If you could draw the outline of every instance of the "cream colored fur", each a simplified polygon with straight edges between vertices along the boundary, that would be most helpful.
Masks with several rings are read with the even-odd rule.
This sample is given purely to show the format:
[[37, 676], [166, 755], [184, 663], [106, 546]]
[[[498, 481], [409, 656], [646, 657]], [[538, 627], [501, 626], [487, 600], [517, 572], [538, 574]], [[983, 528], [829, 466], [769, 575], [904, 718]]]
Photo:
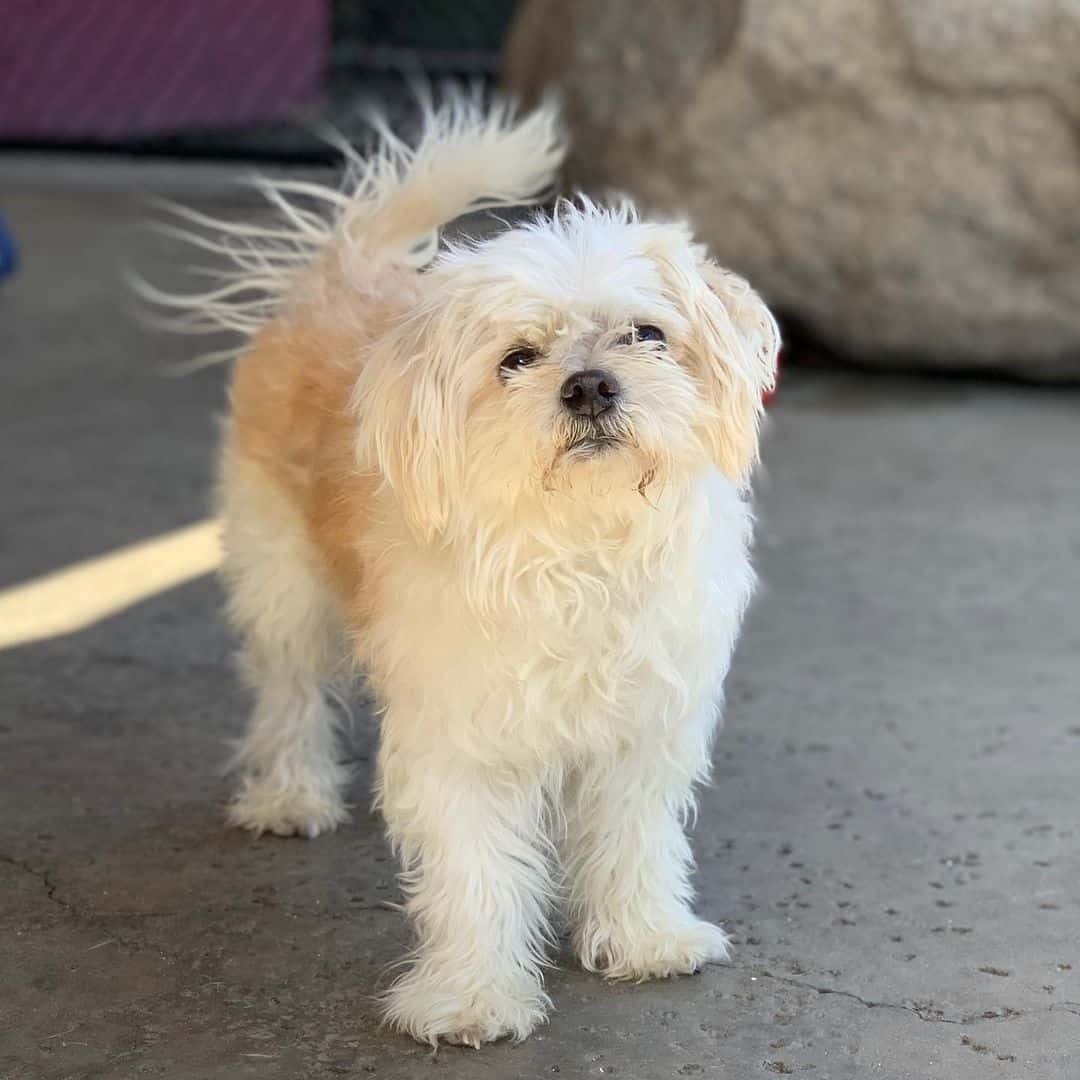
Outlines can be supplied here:
[[[605, 208], [582, 198], [483, 241], [435, 248], [434, 231], [468, 208], [532, 200], [551, 185], [563, 152], [551, 108], [521, 118], [459, 98], [428, 114], [425, 135], [414, 150], [387, 135], [382, 153], [354, 165], [350, 188], [336, 193], [293, 183], [267, 187], [285, 217], [271, 229], [229, 225], [211, 246], [235, 256], [238, 279], [203, 297], [171, 300], [183, 319], [240, 329], [252, 339], [237, 371], [223, 473], [227, 584], [258, 702], [237, 759], [242, 781], [229, 820], [258, 832], [318, 834], [344, 820], [333, 716], [321, 693], [351, 663], [364, 670], [382, 706], [377, 800], [399, 859], [417, 950], [384, 1001], [388, 1021], [420, 1040], [469, 1043], [527, 1035], [547, 1014], [542, 969], [551, 961], [556, 907], [568, 917], [581, 963], [612, 978], [641, 979], [687, 973], [728, 954], [724, 932], [692, 914], [691, 849], [685, 831], [697, 784], [707, 779], [724, 678], [753, 583], [745, 483], [756, 458], [761, 392], [772, 382], [778, 338], [771, 315], [742, 280], [714, 266], [681, 223], [640, 221], [628, 203]], [[565, 377], [589, 367], [614, 372], [624, 391], [601, 448], [585, 440], [587, 424], [565, 410], [559, 391]], [[507, 372], [502, 357], [527, 345], [535, 362]], [[634, 326], [662, 327], [667, 343], [636, 340]]]

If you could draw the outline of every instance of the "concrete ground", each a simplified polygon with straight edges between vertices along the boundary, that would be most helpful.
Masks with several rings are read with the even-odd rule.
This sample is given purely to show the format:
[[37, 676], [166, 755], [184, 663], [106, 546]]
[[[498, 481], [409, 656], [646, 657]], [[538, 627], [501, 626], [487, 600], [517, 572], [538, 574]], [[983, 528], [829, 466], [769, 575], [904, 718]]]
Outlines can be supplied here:
[[[757, 1077], [1066, 1080], [1080, 1071], [1080, 394], [1060, 389], [790, 371], [773, 409], [760, 492], [759, 562], [764, 581], [730, 677], [727, 721], [695, 831], [701, 911], [728, 926], [739, 943], [734, 962], [679, 981], [610, 987], [563, 958], [548, 982], [556, 1007], [548, 1025], [523, 1044], [432, 1052], [379, 1029], [373, 996], [408, 943], [390, 856], [367, 800], [375, 732], [362, 720], [353, 734], [356, 808], [350, 825], [316, 842], [250, 837], [222, 828], [224, 739], [239, 732], [246, 700], [231, 674], [216, 582], [202, 575], [76, 629], [0, 651], [0, 1076], [7, 1078], [412, 1078]], [[143, 211], [124, 191], [26, 189], [25, 180], [0, 187], [0, 201], [25, 253], [20, 276], [0, 285], [0, 606], [11, 588], [204, 518], [225, 371], [166, 378], [161, 365], [190, 356], [191, 342], [146, 335], [129, 320], [120, 269], [126, 264], [167, 276], [173, 255], [132, 227]], [[90, 591], [100, 604], [126, 584], [113, 566]]]

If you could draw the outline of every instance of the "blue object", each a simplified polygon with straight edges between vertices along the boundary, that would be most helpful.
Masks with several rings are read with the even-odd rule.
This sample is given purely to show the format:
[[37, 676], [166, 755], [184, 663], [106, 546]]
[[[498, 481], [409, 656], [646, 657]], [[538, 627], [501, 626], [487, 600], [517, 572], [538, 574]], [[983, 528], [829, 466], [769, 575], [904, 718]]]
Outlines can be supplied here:
[[14, 239], [4, 219], [0, 216], [0, 279], [14, 272], [17, 265], [17, 252]]

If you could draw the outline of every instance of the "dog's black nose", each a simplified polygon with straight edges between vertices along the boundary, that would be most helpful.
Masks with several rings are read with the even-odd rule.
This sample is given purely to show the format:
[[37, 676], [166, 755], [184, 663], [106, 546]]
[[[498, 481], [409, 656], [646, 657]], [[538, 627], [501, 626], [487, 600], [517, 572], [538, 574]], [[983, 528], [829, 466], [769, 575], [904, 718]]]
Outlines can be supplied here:
[[573, 374], [563, 382], [561, 389], [561, 398], [564, 406], [572, 413], [595, 418], [615, 404], [620, 396], [620, 387], [618, 381], [611, 373], [597, 369], [592, 369]]

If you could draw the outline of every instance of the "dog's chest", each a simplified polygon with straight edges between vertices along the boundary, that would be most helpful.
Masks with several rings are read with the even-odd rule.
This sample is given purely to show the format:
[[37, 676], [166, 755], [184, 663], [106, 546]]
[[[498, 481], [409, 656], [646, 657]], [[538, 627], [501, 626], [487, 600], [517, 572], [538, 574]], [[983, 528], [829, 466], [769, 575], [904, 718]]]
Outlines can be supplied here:
[[542, 574], [523, 590], [513, 616], [506, 618], [500, 640], [502, 671], [496, 676], [518, 684], [522, 713], [536, 718], [526, 726], [535, 732], [545, 732], [579, 746], [638, 736], [656, 724], [676, 721], [716, 688], [726, 663], [722, 591], [701, 559], [688, 552], [685, 561], [655, 568], [652, 574], [640, 567], [615, 575], [583, 558], [546, 580]]
[[686, 516], [661, 538], [566, 551], [519, 550], [502, 558], [488, 555], [467, 572], [447, 560], [412, 566], [409, 581], [399, 581], [393, 617], [379, 629], [386, 635], [381, 655], [395, 660], [386, 689], [390, 698], [431, 724], [439, 724], [478, 752], [544, 761], [595, 750], [601, 753], [676, 727], [709, 706], [723, 679], [752, 580], [747, 555], [747, 514], [737, 497], [717, 509], [702, 498], [697, 517]]

